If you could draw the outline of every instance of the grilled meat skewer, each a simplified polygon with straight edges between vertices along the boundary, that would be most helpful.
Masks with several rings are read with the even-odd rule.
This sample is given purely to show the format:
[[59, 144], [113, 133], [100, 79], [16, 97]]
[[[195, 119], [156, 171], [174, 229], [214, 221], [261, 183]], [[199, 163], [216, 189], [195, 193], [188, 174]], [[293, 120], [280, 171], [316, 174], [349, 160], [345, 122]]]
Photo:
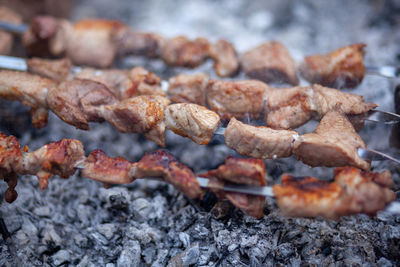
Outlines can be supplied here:
[[[9, 186], [6, 192], [6, 201], [13, 202], [17, 196], [15, 188], [19, 174], [29, 174], [38, 176], [41, 189], [45, 189], [48, 184], [48, 179], [54, 175], [67, 178], [75, 173], [76, 169], [81, 169], [82, 176], [110, 184], [128, 184], [139, 178], [152, 177], [158, 177], [172, 184], [190, 198], [200, 198], [203, 194], [201, 186], [210, 188], [221, 198], [227, 198], [235, 205], [250, 215], [258, 218], [262, 217], [265, 203], [265, 196], [256, 196], [252, 194], [244, 193], [249, 186], [265, 186], [265, 167], [261, 160], [228, 157], [225, 163], [216, 169], [199, 175], [210, 179], [197, 178], [190, 169], [178, 161], [175, 157], [168, 153], [160, 150], [145, 154], [143, 158], [137, 162], [133, 163], [120, 157], [110, 158], [100, 150], [95, 150], [85, 157], [82, 143], [77, 140], [65, 139], [48, 144], [30, 153], [26, 146], [21, 148], [17, 138], [0, 133], [0, 174]], [[335, 182], [331, 183], [320, 181], [314, 178], [294, 178], [284, 175], [282, 185], [275, 185], [271, 188], [278, 201], [278, 205], [284, 214], [291, 216], [311, 217], [320, 216], [330, 219], [337, 219], [341, 216], [362, 213], [373, 215], [395, 199], [394, 193], [389, 189], [392, 184], [392, 178], [388, 171], [380, 173], [364, 172], [352, 167], [335, 169]], [[226, 191], [230, 188], [240, 192]], [[238, 185], [225, 185], [226, 182]]]

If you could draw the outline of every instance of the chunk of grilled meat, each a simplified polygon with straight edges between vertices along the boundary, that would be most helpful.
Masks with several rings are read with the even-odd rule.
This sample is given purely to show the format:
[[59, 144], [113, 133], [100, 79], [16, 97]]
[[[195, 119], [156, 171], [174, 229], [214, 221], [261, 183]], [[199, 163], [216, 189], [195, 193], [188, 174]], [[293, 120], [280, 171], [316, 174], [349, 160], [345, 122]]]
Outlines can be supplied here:
[[[228, 156], [224, 164], [218, 167], [218, 168], [199, 175], [200, 176], [210, 178], [212, 184], [217, 185], [221, 188], [223, 188], [225, 182], [241, 184], [264, 186], [266, 185], [265, 176], [265, 167], [263, 161], [258, 159], [253, 159], [235, 158], [231, 156]], [[263, 209], [265, 205], [265, 197], [239, 193], [228, 192], [216, 189], [210, 189], [221, 199], [228, 199], [234, 205], [248, 214], [259, 219], [263, 216]]]
[[56, 84], [51, 80], [35, 75], [12, 71], [2, 70], [0, 73], [0, 97], [3, 98], [14, 101], [18, 101], [27, 106], [31, 107], [32, 122], [35, 128], [41, 128], [47, 124], [48, 113], [47, 112], [48, 107], [46, 99], [47, 92], [53, 89]]
[[100, 181], [107, 184], [128, 184], [134, 181], [135, 179], [131, 172], [131, 168], [133, 168], [134, 164], [125, 159], [121, 157], [112, 158], [107, 156], [102, 150], [98, 149], [91, 152], [85, 161], [81, 162], [81, 167], [83, 167], [81, 174], [84, 177], [90, 178], [94, 180]]
[[300, 66], [300, 73], [306, 80], [312, 83], [317, 83], [325, 86], [337, 88], [352, 88], [361, 83], [365, 74], [365, 67], [363, 63], [363, 57], [365, 53], [365, 44], [355, 44], [342, 47], [327, 54], [315, 55], [305, 57]]
[[352, 125], [341, 111], [329, 111], [322, 119], [315, 132], [303, 135], [295, 139], [293, 153], [296, 155], [297, 159], [311, 166], [321, 166], [334, 167], [351, 165], [366, 170], [370, 170], [370, 163], [362, 159], [358, 154], [358, 148], [367, 148], [361, 137], [357, 134]]
[[318, 85], [311, 86], [273, 89], [268, 91], [266, 109], [266, 124], [271, 127], [284, 129], [295, 128], [300, 126], [312, 118], [319, 120], [327, 113], [339, 106], [346, 115], [353, 116], [363, 115], [378, 105], [366, 102], [362, 96], [357, 95]]
[[181, 66], [185, 67], [194, 68], [198, 66], [204, 62], [209, 56], [209, 47], [210, 45], [207, 39], [203, 38], [197, 38], [192, 41], [187, 38], [183, 36], [179, 36], [168, 40], [166, 42], [162, 48], [162, 57], [165, 62], [169, 65], [174, 66]]
[[173, 185], [190, 198], [201, 198], [203, 193], [193, 172], [186, 166], [180, 162], [172, 155], [162, 150], [158, 150], [150, 153], [146, 153], [142, 159], [136, 163], [134, 169], [132, 170], [134, 177], [140, 178], [145, 177], [159, 177]]
[[164, 111], [166, 107], [170, 102], [167, 98], [161, 96], [149, 95], [145, 95], [128, 99], [109, 105], [102, 105], [98, 110], [98, 114], [107, 121], [117, 128], [118, 131], [126, 133], [142, 133], [149, 139], [161, 146], [165, 147], [165, 132]]
[[119, 100], [127, 99], [135, 96], [151, 94], [154, 95], [165, 95], [160, 86], [161, 78], [141, 67], [135, 67], [128, 71], [126, 70], [111, 69], [105, 70], [100, 70], [89, 68], [84, 68], [74, 76], [77, 78], [93, 80], [104, 84], [110, 89]]
[[184, 103], [179, 104], [173, 104], [168, 106], [165, 111], [165, 121], [167, 129], [171, 130], [176, 133], [184, 137], [188, 137], [196, 143], [204, 145], [209, 143], [214, 135], [214, 132], [217, 128], [220, 122], [219, 116], [214, 112], [202, 106], [194, 104]]
[[247, 76], [269, 83], [288, 83], [296, 86], [299, 82], [297, 75], [297, 72], [294, 60], [290, 55], [288, 51], [281, 43], [274, 41], [264, 43], [248, 51], [243, 54], [240, 61], [243, 69]]
[[233, 81], [224, 81], [210, 80], [206, 88], [206, 97], [208, 106], [214, 111], [220, 115], [221, 119], [226, 120], [235, 117], [239, 119], [250, 118], [256, 119], [261, 117], [263, 113], [265, 97], [269, 88], [265, 83], [255, 80]]
[[89, 130], [88, 122], [99, 122], [103, 121], [103, 117], [99, 115], [98, 109], [102, 106], [118, 102], [114, 95], [110, 92], [108, 88], [101, 83], [89, 80], [77, 79], [72, 80], [63, 82], [56, 87], [54, 87], [47, 93], [47, 102], [51, 110], [62, 120], [80, 129]]
[[373, 216], [380, 210], [381, 210], [389, 203], [395, 199], [395, 193], [389, 189], [391, 185], [392, 179], [390, 173], [387, 171], [380, 173], [364, 172], [352, 167], [335, 168], [335, 182], [330, 182], [322, 181], [312, 177], [296, 177], [286, 174], [282, 175], [282, 185], [273, 185], [273, 191], [277, 199], [278, 205], [283, 214], [294, 217], [315, 217], [320, 216], [329, 219], [337, 220], [341, 216], [363, 213]]
[[237, 53], [232, 44], [225, 40], [219, 40], [218, 42], [210, 46], [210, 57], [214, 59], [215, 63], [214, 64], [214, 68], [216, 72], [219, 77], [229, 77], [234, 75], [238, 72], [239, 66], [239, 62]]
[[275, 130], [268, 127], [247, 125], [233, 118], [232, 118], [227, 126], [224, 136], [226, 145], [239, 153], [239, 154], [257, 158], [273, 158], [288, 157], [292, 155], [293, 144], [298, 136], [297, 132], [288, 130]]
[[31, 59], [27, 59], [26, 61], [28, 69], [28, 72], [34, 74], [59, 82], [66, 80], [70, 74], [72, 65], [69, 59], [65, 58], [56, 60], [51, 60], [39, 58], [33, 58]]
[[192, 103], [201, 105], [205, 106], [205, 89], [207, 85], [209, 79], [208, 75], [201, 73], [196, 74], [180, 74], [176, 76], [172, 77], [168, 79], [169, 85], [167, 95], [172, 102], [182, 103]]
[[[12, 34], [2, 30], [0, 30], [0, 55], [6, 55], [10, 53], [12, 49], [13, 45], [13, 36]], [[9, 22], [15, 24], [19, 24], [23, 21], [20, 15], [5, 6], [0, 6], [0, 15], [1, 21], [5, 22]]]

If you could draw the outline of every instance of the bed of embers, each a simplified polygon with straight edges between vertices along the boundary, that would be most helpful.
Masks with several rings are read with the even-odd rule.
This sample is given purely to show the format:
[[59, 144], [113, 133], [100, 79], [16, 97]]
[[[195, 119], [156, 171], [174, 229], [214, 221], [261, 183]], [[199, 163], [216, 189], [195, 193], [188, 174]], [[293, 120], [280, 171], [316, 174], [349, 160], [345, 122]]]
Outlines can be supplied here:
[[[398, 166], [390, 163], [372, 164], [359, 156], [356, 149], [370, 147], [374, 139], [371, 134], [389, 136], [390, 128], [370, 125], [361, 116], [376, 107], [371, 98], [358, 96], [363, 90], [339, 90], [327, 87], [356, 87], [363, 81], [365, 69], [363, 63], [364, 45], [360, 44], [344, 47], [324, 56], [307, 57], [299, 67], [303, 77], [315, 85], [300, 86], [294, 61], [284, 46], [277, 42], [268, 42], [238, 56], [233, 45], [224, 40], [212, 43], [203, 38], [192, 41], [184, 37], [166, 39], [160, 35], [133, 32], [123, 24], [100, 21], [85, 21], [74, 24], [49, 17], [40, 17], [34, 20], [22, 40], [30, 53], [66, 55], [69, 59], [55, 60], [32, 59], [27, 61], [29, 72], [0, 71], [0, 96], [29, 106], [32, 123], [38, 130], [26, 125], [13, 126], [25, 130], [16, 133], [20, 138], [1, 133], [0, 148], [1, 174], [8, 185], [4, 190], [7, 202], [18, 200], [2, 213], [13, 238], [13, 245], [3, 242], [3, 250], [14, 260], [45, 262], [51, 265], [105, 263], [157, 265], [270, 264], [298, 264], [302, 262], [313, 264], [360, 264], [364, 263], [395, 264], [399, 247], [398, 216], [379, 211], [396, 198]], [[125, 70], [95, 69], [109, 66], [117, 58], [125, 54], [139, 54], [161, 59], [167, 65], [195, 68], [208, 58], [214, 59], [215, 74], [209, 68], [207, 75], [196, 70], [168, 76], [168, 83], [162, 82], [161, 77], [142, 67]], [[208, 177], [214, 184], [233, 183], [255, 185], [272, 185], [276, 199], [200, 188], [195, 176]], [[215, 79], [214, 74], [224, 77], [238, 74], [238, 65], [248, 77], [263, 81], [249, 80], [242, 74], [232, 80]], [[67, 41], [97, 38], [104, 47], [82, 42]], [[284, 82], [295, 87], [276, 88], [263, 82]], [[116, 42], [104, 44], [104, 30], [115, 38]], [[175, 189], [161, 182], [147, 181], [147, 177], [157, 177], [173, 185]], [[382, 106], [385, 100], [377, 99], [380, 107], [390, 111], [393, 106]], [[84, 178], [101, 181], [108, 190]], [[15, 118], [28, 115], [15, 109]], [[309, 168], [305, 165], [338, 168]], [[92, 67], [73, 68], [83, 63]], [[393, 98], [391, 89], [386, 88], [389, 98]], [[310, 120], [319, 122], [314, 130]], [[61, 180], [53, 175], [71, 179]], [[342, 217], [362, 213], [366, 215]], [[270, 60], [262, 60], [262, 54]]]

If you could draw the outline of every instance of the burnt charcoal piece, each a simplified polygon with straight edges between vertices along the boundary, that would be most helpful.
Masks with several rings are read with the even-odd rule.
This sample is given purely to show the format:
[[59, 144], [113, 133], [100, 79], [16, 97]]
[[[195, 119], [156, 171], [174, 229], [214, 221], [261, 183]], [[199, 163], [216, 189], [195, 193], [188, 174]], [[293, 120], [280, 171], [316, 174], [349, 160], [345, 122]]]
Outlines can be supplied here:
[[394, 100], [395, 112], [398, 114], [400, 114], [400, 85], [399, 83], [396, 87], [394, 94]]

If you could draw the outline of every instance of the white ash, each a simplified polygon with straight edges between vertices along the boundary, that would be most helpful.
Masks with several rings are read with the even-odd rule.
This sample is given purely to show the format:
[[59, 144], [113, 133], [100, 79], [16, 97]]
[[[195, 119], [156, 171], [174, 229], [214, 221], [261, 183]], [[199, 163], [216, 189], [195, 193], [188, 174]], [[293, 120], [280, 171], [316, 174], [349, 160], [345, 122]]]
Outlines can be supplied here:
[[[400, 217], [382, 212], [375, 219], [362, 215], [343, 218], [338, 222], [315, 219], [290, 219], [282, 217], [274, 200], [268, 199], [264, 216], [260, 221], [249, 217], [224, 202], [212, 209], [213, 202], [188, 200], [171, 186], [155, 181], [137, 181], [130, 185], [104, 189], [101, 184], [75, 175], [67, 180], [56, 178], [50, 179], [48, 190], [40, 191], [36, 177], [25, 176], [20, 179], [17, 188], [20, 197], [12, 204], [1, 203], [1, 212], [16, 248], [17, 260], [11, 256], [8, 243], [0, 239], [0, 266], [13, 266], [20, 262], [26, 266], [198, 266], [242, 266], [311, 265], [398, 266], [400, 262]], [[203, 36], [215, 41], [219, 38], [227, 38], [242, 52], [266, 40], [277, 40], [283, 42], [297, 61], [309, 54], [327, 52], [340, 46], [356, 42], [367, 42], [366, 65], [399, 64], [400, 42], [399, 20], [395, 15], [399, 8], [395, 1], [376, 1], [376, 5], [361, 1], [246, 1], [242, 0], [202, 1], [132, 1], [82, 0], [74, 10], [73, 18], [102, 17], [124, 20], [137, 30], [157, 32], [168, 37], [181, 34], [192, 37]], [[50, 116], [48, 126], [38, 131], [29, 126], [27, 109], [17, 104], [3, 101], [0, 106], [1, 116], [0, 128], [18, 134], [22, 145], [28, 144], [32, 150], [62, 138], [75, 138], [83, 141], [87, 153], [101, 147], [109, 156], [122, 156], [132, 161], [139, 160], [145, 152], [157, 149], [156, 145], [135, 134], [120, 134], [108, 124], [91, 124], [91, 132], [80, 131], [63, 123], [54, 115]], [[219, 136], [208, 146], [201, 146], [168, 132], [166, 148], [197, 172], [217, 167], [232, 151], [224, 146]], [[365, 96], [366, 100], [378, 103], [383, 110], [393, 111], [393, 82], [378, 76], [366, 76], [362, 84], [352, 92]], [[280, 174], [287, 172], [298, 175], [313, 175], [326, 179], [332, 178], [332, 168], [311, 168], [290, 158], [265, 161], [268, 174], [268, 183], [279, 182]], [[195, 70], [167, 67], [159, 60], [152, 61], [130, 56], [121, 66], [141, 65], [167, 78], [181, 72], [194, 73], [201, 70], [216, 78], [210, 61]], [[389, 129], [368, 124], [361, 134], [369, 147], [386, 149]], [[388, 162], [373, 165], [376, 170], [387, 168], [394, 173], [396, 191], [400, 189], [400, 167]], [[311, 123], [299, 130], [303, 132], [313, 131], [316, 124]], [[0, 193], [5, 191], [6, 183], [0, 183]], [[379, 4], [384, 2], [391, 7], [386, 8]]]

